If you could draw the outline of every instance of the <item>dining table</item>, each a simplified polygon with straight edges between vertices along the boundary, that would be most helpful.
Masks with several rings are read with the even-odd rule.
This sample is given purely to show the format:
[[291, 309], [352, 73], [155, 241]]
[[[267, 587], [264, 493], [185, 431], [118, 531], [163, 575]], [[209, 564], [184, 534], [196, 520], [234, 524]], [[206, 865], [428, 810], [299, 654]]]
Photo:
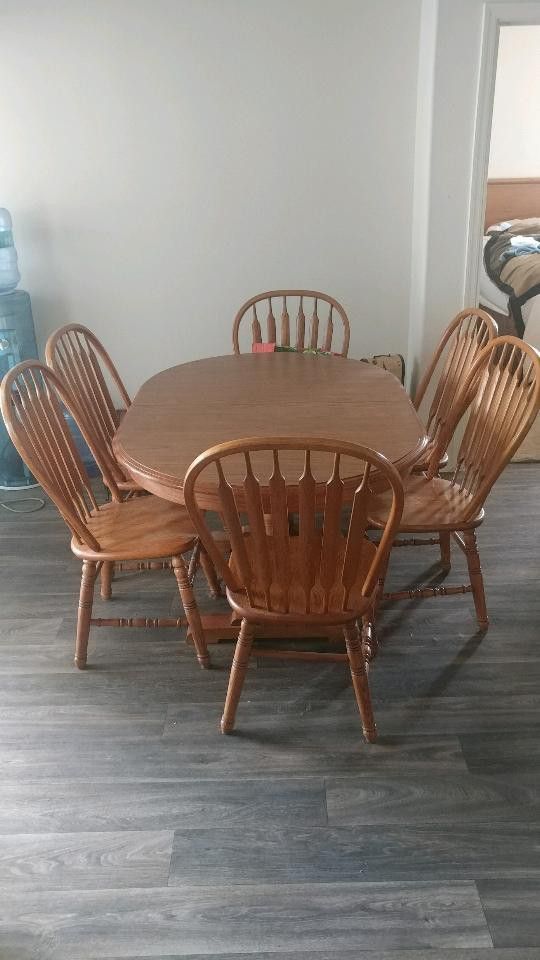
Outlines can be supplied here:
[[[390, 371], [364, 361], [323, 354], [286, 352], [219, 356], [179, 364], [156, 374], [143, 384], [123, 417], [113, 441], [114, 454], [123, 468], [144, 490], [183, 505], [183, 480], [189, 466], [203, 451], [222, 442], [242, 438], [287, 437], [296, 436], [333, 439], [354, 442], [376, 449], [390, 460], [404, 479], [422, 460], [429, 442], [422, 422], [402, 384]], [[238, 628], [230, 613], [202, 613], [203, 625], [208, 643], [237, 637]], [[298, 453], [292, 452], [284, 466], [286, 482], [296, 483], [302, 471]], [[210, 510], [219, 505], [217, 487], [204, 489], [204, 508]], [[341, 476], [347, 481], [346, 464]], [[351, 485], [357, 479], [351, 474]]]

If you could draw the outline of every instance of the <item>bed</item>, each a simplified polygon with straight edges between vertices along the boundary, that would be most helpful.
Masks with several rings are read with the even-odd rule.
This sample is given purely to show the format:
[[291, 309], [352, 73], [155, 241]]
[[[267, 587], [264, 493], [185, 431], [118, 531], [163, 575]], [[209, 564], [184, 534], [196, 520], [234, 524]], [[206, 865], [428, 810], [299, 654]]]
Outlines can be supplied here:
[[[484, 233], [484, 252], [495, 227], [509, 221], [520, 221], [532, 218], [540, 219], [540, 178], [523, 178], [519, 179], [488, 179]], [[510, 295], [489, 277], [483, 254], [481, 261], [479, 289], [479, 303], [492, 313], [499, 324], [501, 333], [516, 333], [540, 350], [540, 292], [526, 298], [523, 303], [510, 302]], [[533, 426], [528, 436], [513, 460], [540, 460], [540, 418]], [[540, 254], [536, 254], [538, 264], [536, 268], [540, 280]]]
[[[489, 179], [487, 186], [487, 196], [483, 246], [484, 252], [490, 237], [489, 231], [503, 222], [540, 218], [540, 178], [522, 178], [520, 179]], [[521, 314], [517, 319], [513, 317], [509, 304], [509, 293], [499, 287], [488, 275], [483, 255], [480, 267], [479, 302], [501, 322], [501, 332], [517, 333], [540, 350], [540, 293], [525, 301], [517, 312]], [[540, 255], [538, 261], [538, 270], [540, 276]]]

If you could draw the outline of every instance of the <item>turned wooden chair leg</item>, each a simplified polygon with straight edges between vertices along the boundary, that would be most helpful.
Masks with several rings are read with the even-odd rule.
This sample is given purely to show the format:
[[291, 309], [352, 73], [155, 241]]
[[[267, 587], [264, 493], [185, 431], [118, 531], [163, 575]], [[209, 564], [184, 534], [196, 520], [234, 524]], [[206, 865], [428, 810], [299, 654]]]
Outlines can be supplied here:
[[236, 645], [232, 664], [224, 709], [221, 724], [221, 731], [225, 734], [233, 730], [237, 708], [244, 682], [254, 636], [254, 627], [244, 618], [241, 624], [239, 636]]
[[362, 617], [361, 637], [362, 649], [364, 654], [364, 658], [367, 662], [371, 662], [375, 657], [378, 651], [378, 640], [374, 626], [374, 612], [373, 609]]
[[189, 580], [187, 567], [182, 556], [172, 557], [172, 564], [182, 602], [196, 651], [198, 661], [202, 668], [207, 669], [210, 665], [210, 661], [205, 637], [199, 612], [193, 590]]
[[448, 571], [451, 569], [451, 534], [447, 531], [439, 531], [440, 546], [441, 564], [443, 570]]
[[93, 602], [94, 587], [96, 575], [96, 562], [85, 560], [82, 565], [82, 572], [78, 611], [77, 627], [76, 632], [75, 665], [80, 669], [84, 669], [87, 662], [87, 649]]
[[190, 583], [193, 584], [197, 572], [200, 564], [200, 557], [201, 545], [200, 540], [197, 540], [194, 548], [192, 552], [188, 566], [188, 578]]
[[372, 707], [365, 662], [357, 626], [353, 623], [344, 626], [344, 633], [353, 685], [358, 706], [361, 717], [364, 736], [367, 742], [374, 742], [377, 737], [376, 727]]
[[201, 547], [199, 561], [207, 582], [209, 592], [212, 598], [216, 599], [222, 595], [221, 587], [213, 564], [203, 547]]
[[101, 568], [100, 577], [100, 595], [103, 600], [107, 600], [111, 599], [112, 593], [112, 582], [114, 574], [114, 562], [110, 561], [104, 561]]
[[465, 552], [470, 580], [478, 623], [481, 629], [487, 629], [489, 623], [485, 595], [483, 578], [478, 550], [477, 546], [475, 530], [463, 531], [463, 538], [465, 545]]
[[390, 551], [382, 562], [376, 588], [373, 606], [373, 614], [375, 615], [378, 611], [382, 603], [384, 596], [384, 590], [390, 557]]

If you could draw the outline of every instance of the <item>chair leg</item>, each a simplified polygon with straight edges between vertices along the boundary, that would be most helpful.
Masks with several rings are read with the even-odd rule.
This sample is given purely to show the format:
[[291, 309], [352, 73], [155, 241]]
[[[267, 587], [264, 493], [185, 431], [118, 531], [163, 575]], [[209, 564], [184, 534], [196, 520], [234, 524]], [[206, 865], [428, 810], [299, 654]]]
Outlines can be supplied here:
[[212, 598], [216, 599], [222, 595], [221, 587], [213, 564], [203, 547], [201, 546], [199, 561], [205, 576], [210, 594]]
[[96, 575], [96, 563], [92, 561], [83, 560], [77, 622], [75, 655], [74, 662], [79, 669], [84, 669], [87, 661], [87, 649], [93, 602], [94, 587]]
[[463, 531], [463, 538], [465, 545], [465, 551], [475, 607], [478, 623], [481, 629], [486, 629], [489, 625], [484, 586], [479, 554], [477, 547], [475, 530]]
[[241, 625], [238, 639], [236, 645], [232, 664], [224, 709], [221, 724], [221, 732], [225, 734], [233, 730], [238, 703], [241, 695], [251, 651], [254, 635], [254, 627], [244, 618]]
[[376, 588], [373, 609], [374, 614], [376, 614], [382, 603], [384, 596], [384, 589], [390, 558], [390, 550], [382, 562]]
[[107, 600], [111, 599], [112, 593], [112, 588], [111, 586], [114, 574], [114, 562], [110, 561], [104, 561], [101, 569], [100, 578], [100, 595], [103, 600]]
[[375, 657], [378, 651], [378, 639], [374, 627], [374, 614], [373, 609], [362, 617], [361, 638], [362, 648], [365, 660], [370, 663]]
[[200, 564], [200, 557], [201, 545], [200, 540], [197, 540], [194, 548], [192, 552], [188, 566], [188, 578], [190, 583], [193, 584], [198, 569]]
[[451, 569], [451, 534], [447, 531], [439, 531], [440, 544], [441, 564], [443, 570], [448, 571]]
[[172, 557], [172, 564], [182, 602], [196, 651], [198, 661], [202, 668], [207, 669], [210, 665], [210, 661], [205, 637], [199, 612], [193, 590], [189, 581], [188, 572], [183, 556]]
[[353, 685], [358, 706], [361, 717], [364, 736], [367, 742], [374, 742], [377, 737], [376, 727], [372, 707], [367, 674], [366, 667], [357, 625], [353, 623], [344, 626], [344, 633]]

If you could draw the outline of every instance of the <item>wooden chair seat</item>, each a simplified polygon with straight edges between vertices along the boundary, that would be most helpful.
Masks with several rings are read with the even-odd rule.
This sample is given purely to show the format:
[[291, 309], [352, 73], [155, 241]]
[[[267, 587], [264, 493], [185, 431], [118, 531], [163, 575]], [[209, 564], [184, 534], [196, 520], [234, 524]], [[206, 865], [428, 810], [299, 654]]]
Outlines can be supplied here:
[[188, 513], [183, 507], [150, 495], [140, 498], [118, 502], [110, 502], [91, 512], [87, 525], [90, 532], [100, 544], [101, 550], [95, 551], [81, 543], [74, 537], [71, 544], [74, 554], [81, 559], [96, 560], [136, 560], [143, 556], [150, 559], [175, 556], [193, 548], [196, 538]]
[[[449, 481], [439, 477], [429, 479], [425, 476], [413, 474], [405, 483], [405, 503], [399, 528], [401, 532], [417, 532], [439, 530], [461, 530], [478, 526], [482, 521], [484, 514], [482, 507], [471, 519], [470, 513], [471, 495], [465, 491], [460, 491], [458, 487]], [[385, 491], [376, 495], [370, 503], [369, 514], [371, 523], [376, 527], [384, 526], [392, 496], [390, 491]]]
[[[272, 585], [270, 590], [271, 610], [265, 609], [265, 595], [256, 585], [253, 591], [253, 605], [249, 603], [246, 592], [227, 590], [227, 597], [234, 610], [241, 616], [256, 622], [267, 620], [285, 623], [340, 624], [349, 622], [351, 618], [362, 614], [369, 609], [371, 600], [363, 595], [364, 584], [376, 552], [376, 546], [366, 539], [349, 594], [347, 605], [344, 611], [344, 586], [339, 580], [328, 590], [325, 604], [325, 592], [320, 584], [316, 582], [309, 592], [309, 604], [306, 603], [306, 596], [302, 583], [304, 578], [305, 553], [299, 537], [291, 537], [289, 541], [288, 602], [279, 586], [279, 568], [284, 559], [281, 544], [273, 536], [267, 536], [267, 546], [272, 575]], [[340, 537], [336, 544], [335, 571], [342, 570], [347, 544], [345, 537]], [[257, 562], [256, 546], [253, 537], [248, 534], [243, 538], [249, 563], [255, 566]], [[313, 538], [312, 549], [314, 556], [320, 556], [322, 548], [322, 531], [317, 531]], [[233, 553], [230, 563], [232, 574], [239, 581], [241, 575]], [[392, 495], [390, 491], [388, 500], [391, 505]]]

